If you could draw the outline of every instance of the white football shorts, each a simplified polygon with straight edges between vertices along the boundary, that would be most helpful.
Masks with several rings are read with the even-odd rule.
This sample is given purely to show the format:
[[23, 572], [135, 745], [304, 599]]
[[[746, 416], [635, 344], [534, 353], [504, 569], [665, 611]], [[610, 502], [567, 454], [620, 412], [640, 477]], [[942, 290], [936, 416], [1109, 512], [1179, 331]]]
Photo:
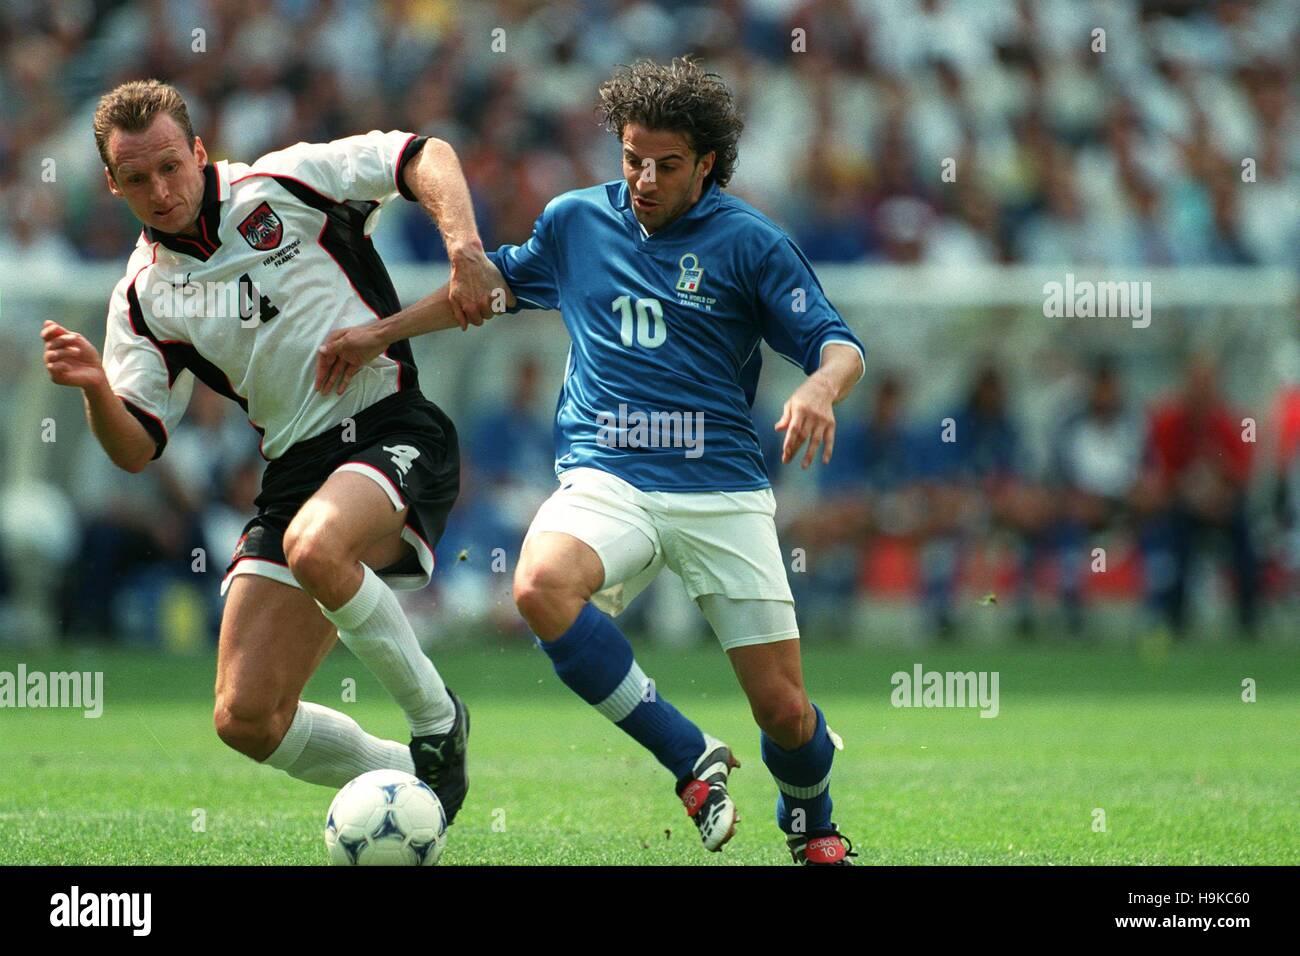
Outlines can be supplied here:
[[643, 492], [617, 476], [586, 466], [561, 473], [559, 489], [541, 505], [527, 533], [552, 532], [569, 533], [595, 550], [606, 570], [603, 586], [591, 599], [599, 609], [616, 617], [666, 566], [680, 577], [690, 598], [701, 607], [724, 648], [798, 638], [794, 607], [774, 523], [775, 500], [771, 489], [733, 492]]

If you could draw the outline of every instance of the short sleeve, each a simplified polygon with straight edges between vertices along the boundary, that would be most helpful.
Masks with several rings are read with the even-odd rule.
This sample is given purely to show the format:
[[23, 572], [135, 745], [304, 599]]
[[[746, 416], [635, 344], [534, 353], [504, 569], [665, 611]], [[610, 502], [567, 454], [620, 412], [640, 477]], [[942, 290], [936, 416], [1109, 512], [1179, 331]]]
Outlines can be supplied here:
[[532, 234], [523, 245], [505, 245], [488, 254], [489, 259], [496, 265], [519, 304], [511, 312], [524, 308], [539, 309], [560, 309], [560, 299], [555, 234], [555, 205], [552, 201], [535, 221]]
[[179, 422], [188, 404], [193, 386], [193, 375], [187, 370], [170, 371], [160, 348], [150, 336], [139, 312], [138, 300], [131, 290], [131, 280], [125, 277], [116, 288], [110, 301], [102, 362], [110, 387], [129, 411], [146, 429], [157, 445], [153, 459], [161, 456], [171, 432]]
[[764, 338], [773, 349], [811, 375], [820, 368], [822, 351], [829, 343], [838, 342], [853, 346], [862, 358], [865, 372], [865, 351], [863, 346], [828, 300], [809, 263], [791, 239], [784, 235], [763, 259], [757, 270], [755, 292]]
[[385, 202], [399, 195], [413, 202], [416, 198], [405, 185], [402, 175], [406, 165], [420, 152], [428, 138], [407, 132], [375, 130], [365, 134], [355, 135], [324, 143], [300, 143], [262, 157], [253, 166], [257, 170], [295, 178], [317, 191], [335, 200], [363, 200]]

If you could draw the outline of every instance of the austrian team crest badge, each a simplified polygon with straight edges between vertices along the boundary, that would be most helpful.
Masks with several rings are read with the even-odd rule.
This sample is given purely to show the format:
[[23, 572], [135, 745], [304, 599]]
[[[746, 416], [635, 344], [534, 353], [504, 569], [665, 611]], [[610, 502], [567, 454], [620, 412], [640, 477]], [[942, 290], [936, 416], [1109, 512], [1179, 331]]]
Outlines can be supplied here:
[[267, 251], [274, 249], [281, 243], [283, 236], [283, 224], [281, 219], [272, 209], [265, 200], [238, 226], [238, 230], [254, 250]]
[[686, 253], [679, 261], [681, 272], [676, 285], [676, 290], [682, 292], [697, 292], [702, 282], [704, 270], [699, 267], [698, 257], [692, 253]]

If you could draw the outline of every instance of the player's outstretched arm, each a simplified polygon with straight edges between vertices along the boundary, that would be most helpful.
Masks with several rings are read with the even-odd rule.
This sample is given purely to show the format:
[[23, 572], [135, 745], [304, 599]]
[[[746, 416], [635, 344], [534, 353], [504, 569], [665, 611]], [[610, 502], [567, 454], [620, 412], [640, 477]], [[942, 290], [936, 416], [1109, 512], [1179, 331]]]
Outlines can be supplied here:
[[316, 377], [316, 389], [324, 394], [334, 387], [342, 395], [357, 371], [378, 356], [391, 344], [430, 332], [458, 327], [465, 331], [470, 324], [480, 325], [498, 311], [515, 304], [515, 299], [494, 265], [488, 262], [491, 275], [495, 277], [492, 295], [492, 307], [485, 312], [469, 318], [455, 312], [450, 299], [450, 285], [446, 285], [410, 306], [382, 320], [351, 328], [334, 330], [318, 350]]
[[431, 137], [425, 143], [416, 159], [404, 168], [403, 178], [407, 187], [437, 224], [443, 238], [451, 268], [448, 297], [451, 310], [463, 330], [469, 323], [478, 324], [490, 315], [492, 292], [499, 280], [499, 275], [488, 259], [478, 233], [468, 186], [454, 149], [444, 141]]
[[82, 388], [87, 418], [93, 433], [115, 465], [129, 472], [138, 473], [151, 461], [157, 448], [153, 438], [111, 389], [98, 352], [86, 338], [51, 321], [45, 321], [40, 334], [45, 344], [44, 361], [51, 380], [57, 384]]
[[847, 344], [831, 343], [824, 347], [820, 367], [800, 385], [785, 404], [781, 417], [774, 430], [786, 432], [782, 453], [782, 463], [788, 463], [796, 457], [806, 440], [808, 447], [801, 466], [806, 469], [812, 464], [817, 447], [823, 446], [822, 463], [829, 464], [834, 446], [835, 424], [833, 405], [843, 399], [862, 375], [863, 367], [861, 356], [857, 349]]

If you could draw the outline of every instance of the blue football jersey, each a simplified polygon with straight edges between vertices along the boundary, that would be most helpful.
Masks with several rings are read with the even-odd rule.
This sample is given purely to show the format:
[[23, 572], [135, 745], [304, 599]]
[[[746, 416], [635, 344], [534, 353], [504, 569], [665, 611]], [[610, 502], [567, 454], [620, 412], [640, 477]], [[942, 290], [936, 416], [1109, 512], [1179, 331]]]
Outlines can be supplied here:
[[761, 365], [761, 340], [809, 374], [819, 369], [823, 347], [836, 341], [864, 349], [827, 299], [806, 258], [783, 231], [754, 208], [711, 184], [686, 214], [648, 236], [632, 211], [628, 186], [621, 180], [559, 195], [544, 208], [526, 244], [504, 246], [489, 254], [523, 308], [559, 309], [572, 342], [554, 425], [557, 472], [584, 465], [612, 473], [644, 491], [740, 491], [770, 486], [750, 412]]

